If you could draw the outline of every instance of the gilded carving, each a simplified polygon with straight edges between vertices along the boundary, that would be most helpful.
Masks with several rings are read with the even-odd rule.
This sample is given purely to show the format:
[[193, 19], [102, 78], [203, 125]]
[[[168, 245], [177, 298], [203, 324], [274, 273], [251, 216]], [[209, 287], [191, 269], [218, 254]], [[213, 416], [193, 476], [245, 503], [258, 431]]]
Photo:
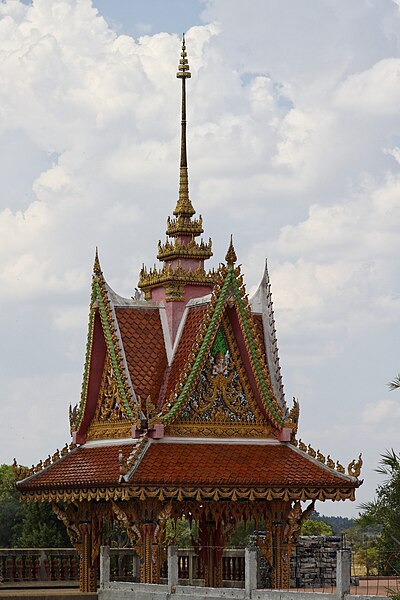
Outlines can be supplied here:
[[[109, 354], [107, 353], [100, 385], [96, 411], [87, 433], [88, 439], [102, 439], [124, 437], [130, 437], [131, 433], [132, 422], [131, 418], [127, 415], [126, 407], [122, 401], [118, 385], [111, 363]], [[140, 421], [139, 407], [131, 401], [130, 411], [135, 415], [137, 421]]]
[[362, 454], [360, 453], [357, 461], [353, 460], [348, 466], [348, 474], [351, 476], [355, 477], [359, 477], [363, 463], [362, 458]]
[[[190, 435], [228, 437], [240, 436], [245, 437], [275, 437], [274, 430], [261, 413], [257, 405], [244, 368], [230, 324], [227, 319], [217, 332], [213, 345], [189, 397], [179, 414], [167, 428], [168, 434], [173, 435]], [[183, 379], [185, 380], [187, 376], [184, 372]]]

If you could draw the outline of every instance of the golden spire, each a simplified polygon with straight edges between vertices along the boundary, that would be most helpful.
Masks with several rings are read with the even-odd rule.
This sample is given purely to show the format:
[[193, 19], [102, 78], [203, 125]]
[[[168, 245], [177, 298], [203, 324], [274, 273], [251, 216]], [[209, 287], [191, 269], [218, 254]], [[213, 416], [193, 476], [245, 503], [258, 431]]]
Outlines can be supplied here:
[[181, 124], [181, 143], [180, 166], [179, 196], [177, 204], [173, 214], [177, 216], [193, 217], [195, 211], [189, 198], [188, 172], [187, 159], [186, 136], [186, 79], [191, 78], [187, 57], [185, 41], [185, 36], [183, 33], [182, 42], [181, 58], [178, 67], [177, 78], [181, 79], [182, 85]]
[[233, 267], [233, 266], [237, 259], [233, 244], [233, 236], [231, 235], [230, 243], [229, 246], [225, 259], [227, 263], [228, 267]]
[[178, 67], [177, 77], [182, 83], [181, 138], [180, 167], [179, 196], [172, 218], [168, 217], [166, 234], [169, 239], [163, 244], [159, 241], [157, 258], [165, 264], [159, 271], [156, 267], [148, 271], [144, 266], [141, 271], [138, 284], [145, 294], [145, 299], [150, 299], [154, 288], [164, 287], [166, 302], [184, 301], [185, 296], [185, 286], [192, 286], [211, 287], [216, 276], [212, 271], [206, 272], [204, 268], [204, 261], [212, 257], [212, 244], [211, 239], [205, 243], [201, 238], [200, 243], [195, 239], [203, 233], [202, 218], [193, 218], [195, 211], [189, 197], [188, 174], [186, 140], [186, 79], [191, 77], [186, 51], [185, 36], [183, 35], [180, 61]]

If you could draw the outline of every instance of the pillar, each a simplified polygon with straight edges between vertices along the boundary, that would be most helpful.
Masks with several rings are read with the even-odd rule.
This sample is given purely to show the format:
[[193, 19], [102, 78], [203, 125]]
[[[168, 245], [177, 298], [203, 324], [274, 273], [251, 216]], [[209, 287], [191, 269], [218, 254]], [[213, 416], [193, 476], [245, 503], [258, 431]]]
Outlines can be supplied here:
[[257, 553], [256, 549], [252, 548], [245, 548], [245, 590], [246, 598], [251, 598], [252, 591], [257, 589]]
[[101, 546], [100, 551], [100, 588], [104, 588], [108, 586], [110, 582], [110, 546]]
[[178, 584], [178, 550], [176, 546], [169, 546], [168, 549], [168, 593], [174, 593]]
[[140, 527], [142, 548], [141, 547], [140, 566], [140, 581], [143, 583], [159, 583], [160, 570], [159, 557], [159, 545], [156, 538], [156, 533], [157, 523], [154, 521], [141, 523]]
[[203, 517], [199, 522], [199, 544], [198, 553], [204, 565], [205, 587], [222, 587], [223, 582], [222, 561], [223, 550], [225, 543], [225, 539], [222, 522], [220, 521], [207, 520]]
[[338, 598], [341, 599], [343, 598], [345, 594], [349, 594], [350, 590], [351, 576], [351, 553], [350, 549], [344, 549], [337, 552], [337, 564], [336, 587], [336, 593]]

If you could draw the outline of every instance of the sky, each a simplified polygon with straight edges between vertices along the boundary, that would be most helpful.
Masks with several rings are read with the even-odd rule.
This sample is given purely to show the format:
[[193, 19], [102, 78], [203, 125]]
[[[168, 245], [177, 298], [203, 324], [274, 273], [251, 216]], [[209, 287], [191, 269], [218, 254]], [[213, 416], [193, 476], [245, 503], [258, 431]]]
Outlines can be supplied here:
[[176, 204], [178, 184], [180, 87], [175, 75], [179, 58], [181, 33], [185, 30], [192, 77], [188, 84], [188, 154], [191, 199], [213, 241], [213, 267], [223, 260], [232, 233], [249, 294], [255, 291], [268, 257], [283, 379], [289, 406], [294, 395], [300, 402], [299, 438], [345, 465], [363, 452], [363, 484], [354, 503], [327, 502], [316, 507], [322, 514], [357, 515], [359, 503], [371, 500], [382, 477], [374, 471], [385, 448], [399, 450], [400, 392], [390, 392], [387, 383], [400, 372], [400, 0], [169, 0], [130, 1], [124, 0], [3, 0], [0, 4], [0, 376], [0, 463], [10, 463], [15, 456], [21, 464], [35, 464], [69, 440], [68, 406], [79, 401], [87, 331], [92, 266], [97, 245], [105, 278], [120, 296], [132, 296], [142, 263], [154, 264], [158, 239], [164, 239], [166, 219]]

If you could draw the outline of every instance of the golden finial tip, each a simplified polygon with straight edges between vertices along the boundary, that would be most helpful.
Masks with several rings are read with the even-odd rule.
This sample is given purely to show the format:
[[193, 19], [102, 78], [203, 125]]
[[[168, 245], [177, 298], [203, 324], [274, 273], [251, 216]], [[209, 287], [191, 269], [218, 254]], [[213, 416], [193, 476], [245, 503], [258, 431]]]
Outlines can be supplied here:
[[101, 270], [99, 258], [98, 246], [97, 245], [95, 251], [94, 270], [96, 273], [101, 272]]
[[185, 39], [185, 32], [184, 34], [183, 32], [182, 37], [181, 58], [179, 62], [177, 75], [176, 73], [177, 78], [182, 78], [186, 79], [191, 77], [191, 74], [189, 70], [189, 64], [187, 58]]
[[233, 267], [233, 266], [237, 259], [233, 244], [233, 237], [231, 233], [231, 235], [230, 242], [227, 253], [225, 257], [228, 267]]

